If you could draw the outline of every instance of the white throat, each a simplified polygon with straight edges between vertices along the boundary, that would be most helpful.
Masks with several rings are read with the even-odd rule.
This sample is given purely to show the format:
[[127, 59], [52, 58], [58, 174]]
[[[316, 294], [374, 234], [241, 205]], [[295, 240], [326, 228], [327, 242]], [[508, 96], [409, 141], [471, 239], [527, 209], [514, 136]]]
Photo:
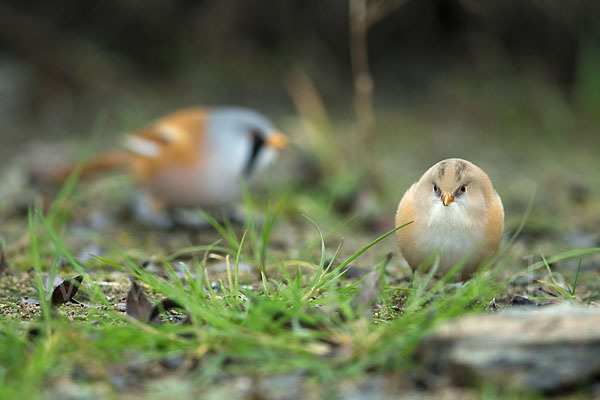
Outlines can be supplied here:
[[461, 261], [463, 257], [471, 255], [475, 253], [481, 244], [485, 234], [484, 222], [482, 218], [478, 218], [467, 211], [465, 202], [458, 200], [446, 206], [437, 198], [432, 198], [427, 220], [426, 237], [421, 241], [421, 245], [425, 254], [429, 254], [439, 252], [441, 259], [441, 267], [448, 268]]

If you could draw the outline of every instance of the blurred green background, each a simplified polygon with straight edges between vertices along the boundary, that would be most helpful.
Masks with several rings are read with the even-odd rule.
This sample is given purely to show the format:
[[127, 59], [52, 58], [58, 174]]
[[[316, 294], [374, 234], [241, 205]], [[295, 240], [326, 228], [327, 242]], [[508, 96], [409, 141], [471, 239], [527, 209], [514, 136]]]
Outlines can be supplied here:
[[[290, 82], [300, 69], [310, 77], [328, 106], [345, 117], [352, 113], [353, 86], [349, 32], [349, 3], [345, 1], [158, 1], [94, 1], [80, 2], [65, 0], [49, 2], [4, 0], [0, 6], [0, 110], [3, 123], [2, 139], [16, 133], [22, 141], [29, 136], [52, 137], [58, 134], [85, 134], [99, 113], [107, 115], [111, 128], [120, 129], [138, 114], [161, 114], [168, 110], [193, 103], [210, 104], [233, 103], [254, 107], [272, 115], [292, 114], [296, 111], [289, 95]], [[483, 120], [493, 111], [494, 117], [517, 118], [533, 113], [547, 125], [546, 132], [533, 128], [528, 134], [552, 133], [563, 136], [576, 130], [577, 118], [563, 114], [584, 112], [593, 119], [600, 104], [599, 52], [600, 6], [596, 1], [524, 0], [375, 0], [365, 3], [382, 13], [369, 23], [367, 35], [368, 58], [374, 83], [376, 110], [401, 117], [401, 112], [417, 105], [429, 113], [429, 119], [440, 119], [460, 105], [468, 110], [458, 117]], [[395, 128], [398, 134], [410, 134], [400, 125]]]
[[4, 160], [27, 158], [29, 145], [36, 142], [53, 153], [51, 145], [70, 139], [84, 144], [94, 137], [99, 148], [115, 146], [118, 136], [180, 106], [234, 104], [255, 108], [270, 117], [291, 137], [294, 146], [280, 157], [280, 186], [300, 185], [306, 198], [299, 211], [308, 212], [315, 192], [335, 203], [340, 214], [375, 215], [371, 226], [380, 231], [389, 227], [394, 209], [403, 192], [425, 169], [442, 158], [454, 156], [470, 159], [488, 172], [505, 201], [509, 231], [519, 219], [535, 186], [537, 207], [525, 233], [577, 246], [598, 244], [600, 223], [598, 158], [600, 118], [600, 3], [589, 0], [475, 0], [225, 1], [147, 0], [78, 2], [66, 0], [49, 2], [5, 0], [0, 5], [0, 153]]

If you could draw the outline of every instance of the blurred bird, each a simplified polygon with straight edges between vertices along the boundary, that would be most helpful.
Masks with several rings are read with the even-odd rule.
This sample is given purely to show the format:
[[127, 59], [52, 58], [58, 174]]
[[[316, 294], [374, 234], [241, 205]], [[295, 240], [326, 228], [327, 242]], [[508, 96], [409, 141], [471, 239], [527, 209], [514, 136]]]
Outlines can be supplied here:
[[438, 276], [444, 274], [459, 262], [464, 261], [462, 276], [469, 277], [487, 260], [497, 252], [502, 238], [504, 223], [504, 214], [502, 202], [491, 181], [485, 172], [471, 162], [461, 159], [453, 158], [440, 161], [423, 174], [421, 178], [407, 190], [400, 202], [396, 216], [396, 225], [400, 226], [412, 221], [409, 225], [397, 231], [397, 238], [401, 254], [413, 270], [431, 268], [430, 256], [439, 255]]
[[[127, 135], [122, 149], [107, 152], [92, 159], [83, 166], [80, 176], [85, 177], [102, 171], [125, 166], [144, 189], [144, 194], [138, 197], [134, 210], [138, 217], [148, 224], [169, 227], [172, 222], [167, 210], [175, 208], [198, 208], [213, 210], [226, 206], [240, 197], [242, 191], [241, 180], [252, 176], [274, 159], [277, 151], [286, 145], [286, 137], [277, 131], [272, 123], [262, 115], [250, 109], [238, 107], [218, 107], [214, 108], [193, 108], [177, 111], [155, 121], [139, 131]], [[61, 173], [63, 177], [70, 172], [71, 168]]]

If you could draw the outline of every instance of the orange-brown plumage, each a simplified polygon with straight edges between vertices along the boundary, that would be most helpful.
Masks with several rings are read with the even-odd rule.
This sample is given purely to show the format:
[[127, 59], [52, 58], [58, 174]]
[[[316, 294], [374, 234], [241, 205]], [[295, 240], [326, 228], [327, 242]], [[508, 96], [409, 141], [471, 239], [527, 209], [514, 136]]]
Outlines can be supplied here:
[[[130, 171], [135, 178], [143, 182], [147, 182], [159, 171], [173, 166], [188, 167], [195, 165], [202, 153], [202, 146], [205, 136], [207, 110], [203, 108], [190, 108], [171, 113], [132, 133], [128, 134], [125, 148], [107, 151], [88, 160], [83, 166], [79, 174], [80, 178], [87, 179], [105, 171], [117, 168], [124, 168]], [[150, 155], [137, 150], [135, 144], [132, 140], [140, 139], [147, 144], [153, 144], [156, 148], [156, 154]], [[73, 171], [76, 166], [72, 165], [57, 171], [53, 179], [58, 183], [64, 181]]]
[[397, 227], [410, 221], [412, 223], [396, 232], [401, 254], [413, 270], [422, 267], [427, 268], [431, 265], [423, 265], [429, 257], [438, 254], [440, 259], [438, 275], [444, 274], [458, 262], [464, 261], [463, 274], [468, 276], [495, 254], [499, 247], [502, 237], [504, 222], [504, 214], [501, 200], [487, 174], [477, 166], [465, 160], [457, 159], [447, 159], [439, 162], [432, 167], [413, 185], [408, 189], [399, 204], [396, 216]]
[[172, 113], [156, 121], [147, 127], [131, 134], [136, 137], [155, 143], [160, 150], [157, 155], [151, 156], [136, 152], [131, 149], [128, 166], [134, 176], [141, 181], [146, 182], [152, 178], [157, 172], [167, 167], [190, 167], [199, 162], [203, 149], [203, 143], [205, 139], [206, 119], [207, 110], [203, 108], [191, 108]]

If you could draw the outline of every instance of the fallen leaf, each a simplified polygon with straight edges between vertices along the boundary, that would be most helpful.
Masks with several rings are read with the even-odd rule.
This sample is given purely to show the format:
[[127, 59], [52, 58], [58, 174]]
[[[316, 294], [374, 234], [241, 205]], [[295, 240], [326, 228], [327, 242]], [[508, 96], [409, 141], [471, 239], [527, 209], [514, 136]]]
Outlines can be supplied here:
[[51, 281], [50, 278], [50, 274], [44, 274], [44, 290], [48, 292], [52, 291], [54, 287], [55, 288], [57, 287], [66, 279], [64, 279], [59, 275], [55, 275]]
[[158, 317], [160, 313], [165, 312], [171, 309], [178, 308], [183, 308], [180, 304], [173, 300], [168, 298], [166, 298], [159, 303], [154, 306], [149, 317], [149, 321], [154, 322], [158, 322]]
[[130, 316], [148, 323], [149, 317], [153, 310], [151, 303], [150, 303], [140, 287], [132, 277], [131, 281], [132, 285], [129, 291], [127, 296], [126, 307], [126, 313]]
[[511, 306], [538, 306], [538, 304], [532, 301], [525, 297], [516, 295], [510, 301]]
[[53, 290], [51, 300], [52, 305], [54, 306], [65, 303], [71, 300], [77, 292], [81, 284], [83, 279], [83, 274], [76, 277], [64, 281]]

